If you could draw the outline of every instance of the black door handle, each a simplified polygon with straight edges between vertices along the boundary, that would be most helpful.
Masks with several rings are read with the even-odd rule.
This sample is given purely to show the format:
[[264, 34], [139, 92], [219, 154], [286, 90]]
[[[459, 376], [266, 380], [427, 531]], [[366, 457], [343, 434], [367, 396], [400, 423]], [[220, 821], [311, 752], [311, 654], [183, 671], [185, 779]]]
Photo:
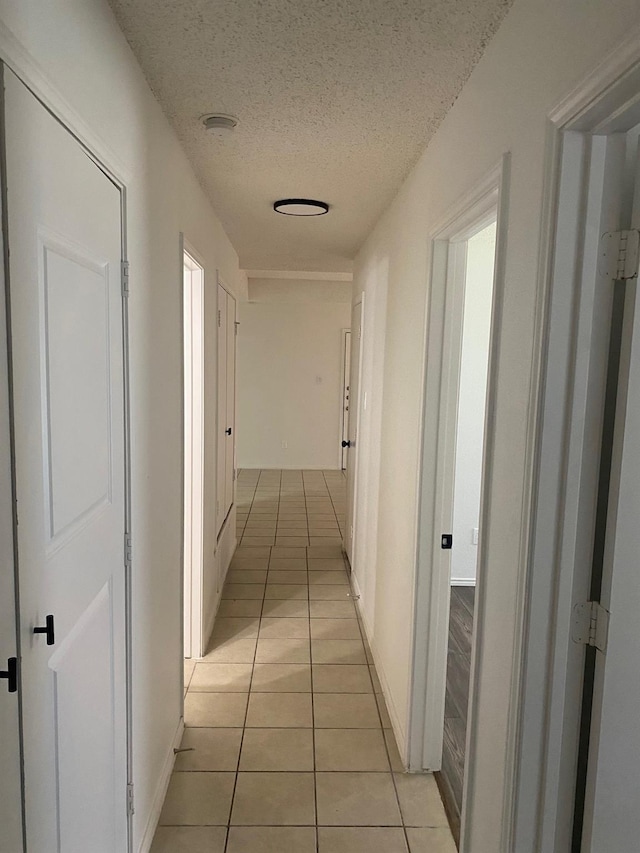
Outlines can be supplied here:
[[226, 434], [230, 436], [232, 433], [232, 428], [230, 427], [225, 430]]
[[0, 671], [0, 678], [9, 680], [7, 686], [8, 692], [12, 693], [17, 692], [17, 657], [10, 657], [7, 661], [7, 671]]
[[45, 619], [45, 626], [37, 626], [33, 628], [33, 634], [46, 634], [46, 641], [47, 645], [52, 645], [55, 643], [54, 620], [54, 615], [47, 615]]
[[342, 442], [342, 446], [343, 448], [347, 448], [351, 447], [351, 441], [349, 440], [343, 440]]

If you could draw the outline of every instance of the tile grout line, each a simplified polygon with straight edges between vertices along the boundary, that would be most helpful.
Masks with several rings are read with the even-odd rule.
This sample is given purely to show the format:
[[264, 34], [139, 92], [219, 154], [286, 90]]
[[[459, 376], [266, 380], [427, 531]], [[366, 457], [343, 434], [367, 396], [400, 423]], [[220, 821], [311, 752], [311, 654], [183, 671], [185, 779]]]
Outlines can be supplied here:
[[[248, 715], [255, 669], [258, 645], [262, 620], [262, 611], [264, 604], [266, 593], [266, 581], [265, 581], [260, 615], [258, 623], [258, 635], [254, 652], [247, 696], [247, 702], [241, 736], [232, 795], [230, 803], [224, 851], [227, 851], [232, 823], [231, 823], [240, 770], [240, 765], [248, 719]], [[259, 476], [254, 495], [254, 500], [258, 489], [260, 478]], [[271, 550], [270, 548], [267, 566], [269, 566], [271, 558]], [[268, 577], [268, 567], [267, 569], [267, 579]]]
[[[315, 823], [315, 837], [316, 853], [319, 853], [319, 838], [318, 825], [319, 817], [318, 812], [317, 789], [316, 737], [315, 703], [314, 696], [313, 665], [313, 651], [311, 631], [311, 624], [310, 601], [309, 600], [308, 609], [309, 645], [310, 675], [311, 697], [312, 727], [312, 746], [313, 768], [314, 807]], [[303, 473], [302, 477], [303, 483], [303, 491], [305, 503], [305, 511], [307, 519], [307, 527], [308, 541], [310, 544], [309, 527], [309, 516], [306, 491], [306, 487]], [[309, 553], [308, 555], [308, 547], [306, 551], [307, 587], [307, 594], [309, 599], [310, 584]]]

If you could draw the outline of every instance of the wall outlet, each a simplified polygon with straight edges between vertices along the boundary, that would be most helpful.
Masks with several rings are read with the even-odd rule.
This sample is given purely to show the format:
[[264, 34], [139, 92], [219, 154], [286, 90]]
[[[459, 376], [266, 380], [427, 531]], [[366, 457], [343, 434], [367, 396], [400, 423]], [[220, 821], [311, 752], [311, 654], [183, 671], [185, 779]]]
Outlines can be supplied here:
[[281, 442], [282, 449], [288, 449], [288, 442], [284, 440]]

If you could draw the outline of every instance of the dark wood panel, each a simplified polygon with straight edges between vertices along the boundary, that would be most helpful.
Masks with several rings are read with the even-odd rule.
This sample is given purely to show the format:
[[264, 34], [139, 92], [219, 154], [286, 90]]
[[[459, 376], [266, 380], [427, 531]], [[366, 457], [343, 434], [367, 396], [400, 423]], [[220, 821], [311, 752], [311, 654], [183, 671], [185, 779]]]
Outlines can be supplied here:
[[456, 712], [449, 715], [461, 718], [466, 723], [469, 693], [470, 671], [470, 656], [450, 651], [448, 655], [447, 676], [447, 685], [446, 692], [450, 702], [450, 707]]
[[464, 776], [467, 709], [468, 708], [475, 591], [473, 587], [451, 587], [446, 692], [442, 771], [439, 775], [439, 783], [454, 836], [458, 840]]

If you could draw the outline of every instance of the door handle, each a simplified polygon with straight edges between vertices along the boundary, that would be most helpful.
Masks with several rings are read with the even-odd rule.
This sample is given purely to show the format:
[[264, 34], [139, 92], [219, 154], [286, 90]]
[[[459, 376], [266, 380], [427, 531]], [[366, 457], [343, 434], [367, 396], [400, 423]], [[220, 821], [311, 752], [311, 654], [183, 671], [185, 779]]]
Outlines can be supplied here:
[[45, 626], [37, 626], [33, 628], [33, 634], [46, 634], [46, 641], [47, 645], [53, 645], [55, 642], [54, 617], [53, 615], [47, 615], [45, 619]]
[[0, 679], [7, 679], [8, 683], [7, 688], [10, 693], [17, 692], [17, 657], [10, 657], [7, 661], [7, 670], [3, 671], [0, 671]]
[[232, 428], [230, 427], [225, 430], [226, 434], [230, 436], [232, 433]]
[[342, 442], [342, 446], [343, 448], [347, 448], [351, 447], [351, 441], [349, 440], [343, 440]]

